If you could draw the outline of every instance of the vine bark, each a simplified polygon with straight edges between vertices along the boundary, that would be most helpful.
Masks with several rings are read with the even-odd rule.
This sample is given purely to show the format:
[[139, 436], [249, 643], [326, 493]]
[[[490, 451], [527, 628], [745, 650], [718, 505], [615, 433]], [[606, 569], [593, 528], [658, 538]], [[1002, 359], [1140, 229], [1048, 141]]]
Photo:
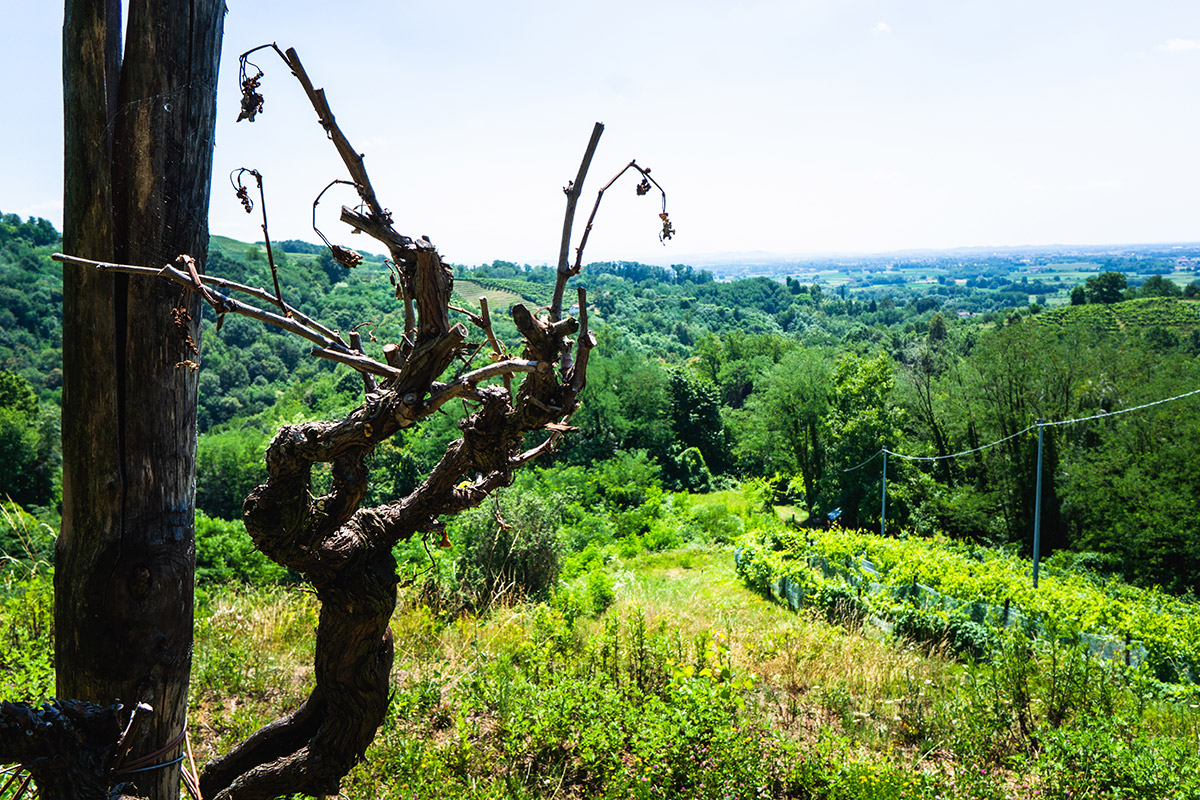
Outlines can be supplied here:
[[[448, 317], [453, 275], [430, 242], [401, 235], [378, 200], [359, 155], [339, 129], [322, 90], [314, 88], [295, 51], [277, 50], [300, 82], [348, 168], [363, 203], [360, 209], [342, 208], [342, 219], [385, 245], [398, 272], [397, 297], [407, 308], [404, 343], [387, 347], [388, 370], [359, 368], [386, 378], [346, 419], [284, 426], [271, 442], [266, 455], [268, 481], [249, 494], [242, 516], [255, 545], [273, 560], [302, 574], [314, 588], [321, 605], [315, 648], [315, 689], [297, 710], [267, 725], [205, 768], [199, 781], [203, 795], [214, 800], [251, 800], [298, 793], [337, 795], [342, 777], [361, 759], [386, 714], [393, 649], [388, 624], [395, 607], [398, 576], [391, 549], [399, 540], [443, 530], [440, 518], [479, 504], [494, 490], [510, 483], [514, 470], [554, 446], [579, 402], [594, 337], [579, 320], [541, 318], [519, 304], [511, 312], [525, 343], [520, 359], [503, 359], [446, 383], [437, 380], [464, 351], [468, 330]], [[475, 408], [460, 424], [462, 438], [452, 443], [426, 480], [406, 498], [380, 507], [360, 509], [369, 482], [365, 459], [378, 443], [434, 413], [451, 398], [460, 398]], [[312, 469], [323, 462], [331, 465], [331, 489], [320, 497], [312, 495]], [[360, 352], [345, 352], [344, 343], [330, 341], [315, 354], [340, 359], [370, 360]], [[506, 386], [482, 384], [490, 378], [525, 375], [514, 396]], [[541, 444], [525, 450], [525, 437], [540, 430], [548, 434]], [[495, 347], [495, 337], [482, 317], [472, 317]], [[579, 338], [573, 363], [562, 359], [573, 347], [572, 337]], [[586, 297], [580, 289], [580, 308], [586, 308]]]

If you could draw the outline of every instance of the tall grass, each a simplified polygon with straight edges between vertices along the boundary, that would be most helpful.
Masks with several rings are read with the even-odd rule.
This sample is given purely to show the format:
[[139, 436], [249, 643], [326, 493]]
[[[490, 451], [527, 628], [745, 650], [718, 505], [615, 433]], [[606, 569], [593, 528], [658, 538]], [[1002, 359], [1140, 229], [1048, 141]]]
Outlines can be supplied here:
[[52, 568], [48, 560], [53, 551], [54, 531], [10, 501], [0, 504], [0, 542], [7, 543], [8, 549], [0, 553], [0, 700], [16, 700], [39, 703], [49, 698], [54, 690], [53, 651], [54, 626]]
[[[1014, 637], [1001, 640], [988, 663], [973, 664], [863, 628], [856, 615], [788, 610], [750, 589], [736, 576], [730, 546], [698, 544], [753, 525], [763, 499], [733, 491], [702, 498], [674, 497], [652, 524], [666, 525], [674, 513], [699, 532], [679, 537], [693, 544], [667, 551], [607, 544], [541, 602], [494, 603], [482, 613], [430, 609], [416, 585], [392, 618], [396, 654], [389, 714], [365, 760], [343, 783], [346, 797], [581, 798], [599, 797], [893, 799], [1079, 798], [1200, 798], [1200, 709], [1161, 694], [1121, 665], [1091, 660], [1080, 646]], [[310, 690], [317, 602], [299, 587], [211, 584], [199, 589], [189, 720], [197, 760], [201, 763], [302, 701]], [[25, 559], [0, 578], [0, 691], [3, 697], [40, 698], [51, 691], [52, 596], [49, 566]]]
[[[392, 623], [398, 647], [389, 717], [363, 763], [344, 784], [347, 797], [578, 797], [1038, 798], [1200, 798], [1200, 730], [1195, 709], [1143, 694], [1121, 666], [1091, 661], [1079, 648], [1011, 639], [989, 665], [967, 665], [812, 614], [796, 614], [765, 600], [736, 580], [728, 548], [693, 548], [613, 560], [606, 568], [616, 600], [595, 618], [587, 613], [587, 574], [561, 586], [548, 602], [497, 607], [482, 616], [440, 617], [415, 600], [401, 607]], [[193, 724], [220, 734], [218, 742], [291, 706], [305, 689], [314, 609], [310, 596], [276, 589], [214, 593], [202, 607], [210, 619], [197, 641], [198, 673], [211, 679], [194, 685]], [[236, 654], [242, 674], [206, 650], [233, 647], [229, 632], [254, 643]]]

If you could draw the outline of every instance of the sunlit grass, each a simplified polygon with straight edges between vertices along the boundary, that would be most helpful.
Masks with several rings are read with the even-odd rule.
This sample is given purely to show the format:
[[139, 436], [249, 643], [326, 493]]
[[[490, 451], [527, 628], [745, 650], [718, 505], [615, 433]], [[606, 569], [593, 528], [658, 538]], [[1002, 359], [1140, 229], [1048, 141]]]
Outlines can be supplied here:
[[[482, 616], [439, 617], [413, 597], [402, 600], [392, 623], [396, 644], [392, 708], [363, 765], [342, 786], [347, 797], [439, 797], [719, 797], [707, 769], [735, 796], [863, 798], [1159, 797], [1152, 792], [1199, 769], [1194, 756], [1179, 763], [1180, 776], [1152, 763], [1136, 786], [1117, 796], [1105, 782], [1081, 783], [1071, 773], [1086, 755], [1073, 741], [1070, 727], [1043, 727], [1038, 739], [1022, 738], [1012, 719], [1022, 701], [1040, 721], [1045, 715], [1049, 651], [1018, 651], [994, 664], [971, 667], [817, 615], [793, 612], [748, 589], [735, 575], [731, 547], [693, 547], [613, 559], [607, 564], [616, 600], [601, 616], [589, 617], [577, 599], [588, 588], [585, 574], [562, 586], [551, 603], [501, 606]], [[299, 702], [310, 688], [312, 633], [317, 608], [311, 595], [295, 590], [222, 588], [200, 605], [192, 711], [203, 760]], [[1184, 753], [1200, 744], [1196, 713], [1145, 698], [1140, 711], [1117, 675], [1068, 661], [1066, 652], [1056, 654], [1058, 679], [1078, 682], [1073, 718], [1109, 701], [1113, 719], [1140, 720], [1127, 742], [1114, 742], [1108, 757], [1118, 781], [1134, 768], [1140, 752]], [[688, 729], [673, 727], [683, 710], [664, 706], [656, 693], [681, 701], [673, 682], [702, 680], [696, 669], [724, 665], [730, 675], [695, 685], [725, 727], [707, 755], [680, 739]], [[645, 696], [632, 684], [634, 664], [644, 660], [650, 676]], [[703, 704], [690, 707], [687, 725], [701, 724]], [[1021, 701], [1020, 681], [1028, 680], [1030, 697]], [[621, 653], [617, 672], [611, 664], [613, 650]], [[738, 760], [739, 747], [754, 761]], [[740, 706], [721, 705], [740, 696]]]

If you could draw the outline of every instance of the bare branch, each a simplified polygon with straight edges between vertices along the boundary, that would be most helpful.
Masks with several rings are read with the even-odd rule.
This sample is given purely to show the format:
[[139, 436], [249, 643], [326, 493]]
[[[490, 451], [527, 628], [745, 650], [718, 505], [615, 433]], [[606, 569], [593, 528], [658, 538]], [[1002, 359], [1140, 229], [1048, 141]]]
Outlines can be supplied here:
[[449, 310], [460, 313], [466, 316], [471, 323], [482, 329], [484, 324], [481, 316], [475, 314], [468, 309], [452, 305], [448, 306]]
[[432, 412], [454, 398], [467, 394], [482, 382], [495, 377], [507, 377], [519, 373], [544, 372], [549, 369], [549, 363], [530, 360], [508, 359], [490, 364], [463, 375], [452, 382], [435, 389], [422, 409], [422, 417]]
[[376, 375], [387, 378], [394, 379], [400, 378], [403, 374], [402, 370], [383, 364], [363, 355], [330, 348], [312, 348], [309, 354], [315, 357], [340, 363], [347, 365], [364, 374], [364, 378], [368, 375]]
[[[265, 194], [262, 175], [258, 171], [243, 167], [231, 172], [230, 179], [235, 186], [237, 196], [242, 202], [247, 213], [252, 212], [253, 204], [249, 201], [247, 189], [241, 183], [242, 174], [249, 173], [255, 178], [260, 195], [260, 207], [262, 219], [262, 227], [268, 262], [274, 283], [276, 304], [288, 315], [287, 307], [282, 298], [278, 277], [276, 265], [273, 258], [273, 252], [269, 234], [265, 201]], [[235, 183], [234, 175], [238, 176]]]
[[360, 231], [379, 241], [387, 247], [393, 260], [397, 265], [415, 262], [416, 251], [422, 244], [428, 248], [432, 248], [431, 244], [416, 241], [395, 231], [391, 224], [390, 214], [386, 219], [381, 219], [343, 205], [339, 218], [355, 230]]
[[318, 115], [320, 122], [333, 142], [348, 169], [361, 197], [373, 216], [381, 220], [390, 219], [390, 215], [379, 203], [363, 162], [362, 155], [355, 150], [337, 124], [323, 89], [315, 89], [304, 68], [294, 48], [289, 48], [284, 57], [302, 86]]
[[555, 450], [561, 438], [561, 432], [554, 431], [539, 445], [529, 450], [514, 458], [510, 459], [509, 464], [514, 469], [524, 465], [544, 454]]
[[[291, 319], [285, 318], [244, 303], [219, 292], [209, 302], [219, 314], [234, 313], [250, 317], [281, 328], [322, 346], [350, 349], [339, 334], [290, 306], [284, 306]], [[90, 267], [103, 271], [164, 277], [195, 291], [195, 285], [189, 276], [169, 266], [158, 268], [102, 262], [56, 252], [50, 258], [61, 263]], [[199, 275], [200, 281], [204, 284], [247, 294], [264, 301], [274, 303], [275, 299], [269, 292], [215, 276]]]
[[568, 199], [564, 219], [563, 231], [557, 267], [556, 284], [550, 311], [551, 320], [556, 321], [561, 318], [563, 292], [567, 280], [572, 274], [569, 268], [569, 250], [575, 210], [594, 153], [604, 129], [603, 123], [596, 122], [584, 154], [576, 179], [563, 189]]
[[643, 179], [636, 190], [639, 196], [647, 193], [651, 182], [658, 188], [662, 196], [662, 211], [659, 216], [663, 223], [663, 231], [660, 235], [660, 240], [671, 237], [675, 232], [670, 226], [666, 211], [666, 193], [654, 178], [650, 177], [650, 169], [639, 166], [635, 161], [631, 161], [606, 184], [599, 190], [596, 201], [590, 214], [580, 244], [577, 249], [576, 262], [570, 273], [574, 275], [580, 273], [583, 253], [599, 207], [605, 191], [613, 185], [628, 170], [633, 169], [642, 175]]
[[[369, 372], [361, 372], [364, 384], [364, 395], [369, 395], [375, 392], [377, 389], [374, 379]], [[359, 354], [363, 354], [362, 342], [361, 336], [357, 330], [352, 330], [349, 335], [352, 350]]]
[[578, 404], [578, 398], [585, 387], [587, 367], [590, 353], [596, 344], [596, 338], [588, 327], [587, 301], [585, 287], [579, 286], [578, 291], [579, 320], [580, 328], [578, 338], [576, 359], [568, 373], [564, 376], [564, 380], [571, 389], [574, 400], [568, 411], [573, 414]]
[[[497, 339], [493, 330], [489, 308], [489, 302], [487, 296], [480, 296], [479, 301], [481, 311], [480, 316], [483, 329], [492, 348], [494, 359], [501, 360], [504, 356], [504, 350]], [[511, 396], [511, 383], [510, 376], [506, 374], [503, 378], [505, 388]]]
[[480, 326], [484, 332], [496, 358], [498, 359], [503, 357], [503, 349], [496, 337], [492, 325], [489, 307], [489, 301], [486, 295], [478, 297], [481, 311], [480, 316]]

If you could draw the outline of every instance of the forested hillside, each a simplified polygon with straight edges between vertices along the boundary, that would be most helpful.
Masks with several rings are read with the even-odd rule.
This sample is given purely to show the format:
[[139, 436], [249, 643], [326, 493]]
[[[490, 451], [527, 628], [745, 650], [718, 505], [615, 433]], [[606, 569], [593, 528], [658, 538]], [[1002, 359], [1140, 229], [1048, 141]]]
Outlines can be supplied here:
[[[62, 376], [62, 284], [59, 269], [47, 258], [61, 238], [50, 222], [36, 217], [23, 221], [15, 214], [0, 214], [0, 503], [6, 500], [56, 524], [61, 500], [60, 411]], [[0, 522], [0, 554], [24, 554]], [[49, 554], [45, 542], [37, 552]]]
[[[897, 287], [811, 284], [789, 277], [717, 281], [709, 271], [628, 263], [592, 263], [578, 279], [588, 285], [598, 339], [583, 408], [573, 420], [582, 429], [544, 468], [596, 467], [640, 473], [640, 482], [670, 490], [706, 491], [755, 477], [767, 479], [778, 501], [820, 520], [833, 511], [845, 526], [879, 529], [881, 458], [849, 471], [883, 448], [909, 456], [940, 457], [1006, 440], [958, 459], [889, 462], [887, 529], [1029, 550], [1034, 508], [1035, 433], [1013, 436], [1040, 419], [1055, 421], [1109, 414], [1200, 387], [1200, 320], [1194, 283], [1180, 285], [1155, 274], [1135, 287], [1120, 272], [1098, 272], [1058, 295], [1075, 303], [1045, 308], [1010, 290], [1022, 280], [961, 282], [952, 276]], [[1129, 414], [1046, 429], [1042, 524], [1043, 556], [1061, 549], [1097, 569], [1180, 592], [1200, 589], [1200, 465], [1190, 454], [1200, 426], [1195, 397]], [[212, 519], [238, 520], [244, 495], [263, 478], [264, 445], [280, 423], [340, 414], [359, 403], [363, 383], [355, 372], [309, 356], [300, 341], [242, 317], [206, 325], [200, 367], [198, 506]], [[0, 234], [0, 451], [7, 466], [0, 492], [53, 527], [57, 503], [57, 410], [61, 381], [61, 276], [47, 257], [59, 239], [49, 222], [4, 214]], [[274, 247], [283, 295], [289, 302], [341, 331], [357, 328], [375, 351], [401, 336], [402, 320], [386, 264], [374, 255], [349, 271], [316, 245], [289, 240]], [[496, 261], [489, 265], [457, 269], [456, 305], [477, 311], [479, 294], [489, 295], [499, 338], [513, 344], [517, 335], [504, 311], [516, 299], [548, 304], [553, 270]], [[458, 431], [452, 413], [379, 448], [373, 492], [380, 498], [411, 489]], [[270, 286], [265, 247], [213, 236], [207, 271], [242, 282]], [[640, 484], [620, 477], [613, 493]]]

